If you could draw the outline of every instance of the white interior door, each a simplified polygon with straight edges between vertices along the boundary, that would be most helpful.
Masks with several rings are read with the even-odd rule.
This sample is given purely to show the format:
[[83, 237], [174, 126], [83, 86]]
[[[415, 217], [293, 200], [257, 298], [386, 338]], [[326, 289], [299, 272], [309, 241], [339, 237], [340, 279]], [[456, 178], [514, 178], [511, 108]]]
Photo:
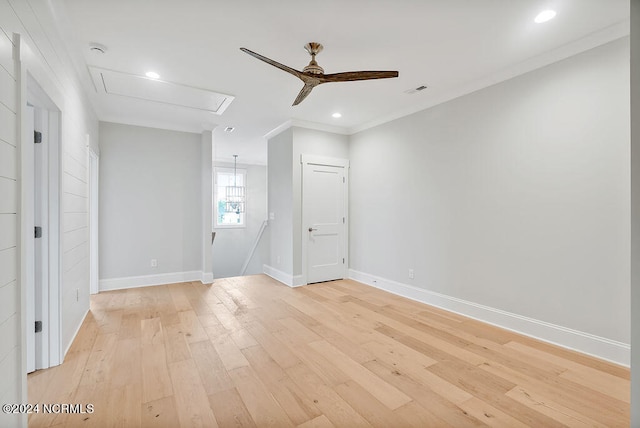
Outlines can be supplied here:
[[303, 159], [303, 250], [306, 254], [306, 283], [313, 283], [344, 278], [346, 270], [346, 202], [347, 190], [345, 161], [334, 161], [308, 160]]

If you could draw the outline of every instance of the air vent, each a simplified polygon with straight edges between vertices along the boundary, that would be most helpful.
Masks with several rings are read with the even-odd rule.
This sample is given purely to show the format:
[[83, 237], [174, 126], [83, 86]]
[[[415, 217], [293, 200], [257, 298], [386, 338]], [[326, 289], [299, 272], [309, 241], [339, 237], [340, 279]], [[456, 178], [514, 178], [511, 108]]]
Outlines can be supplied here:
[[428, 88], [427, 87], [426, 85], [422, 85], [415, 88], [410, 89], [405, 91], [405, 93], [409, 94], [413, 94], [424, 90]]

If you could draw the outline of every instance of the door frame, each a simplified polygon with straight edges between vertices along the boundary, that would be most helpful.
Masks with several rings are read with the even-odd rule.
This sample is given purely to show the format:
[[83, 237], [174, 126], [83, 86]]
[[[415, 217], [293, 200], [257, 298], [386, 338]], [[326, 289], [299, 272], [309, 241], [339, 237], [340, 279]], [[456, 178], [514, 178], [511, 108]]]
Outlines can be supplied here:
[[[25, 353], [34, 351], [36, 370], [59, 365], [62, 361], [62, 352], [60, 290], [62, 270], [61, 259], [61, 224], [62, 212], [61, 193], [62, 171], [61, 140], [61, 111], [29, 72], [23, 74], [25, 83], [23, 87], [26, 95], [21, 104], [21, 188], [20, 192], [21, 204], [21, 245], [20, 268], [22, 281], [27, 290], [32, 289], [35, 307], [39, 309], [37, 315], [26, 299], [21, 306], [27, 315], [24, 336], [34, 327], [35, 316], [43, 321], [42, 333], [35, 336], [31, 349], [25, 349]], [[34, 264], [35, 252], [35, 244], [32, 237], [34, 232], [35, 161], [34, 136], [29, 130], [29, 105], [40, 112], [35, 116], [45, 122], [43, 140], [48, 145], [43, 154], [43, 168], [46, 179], [46, 188], [42, 189], [42, 197], [46, 199], [47, 207], [42, 213], [42, 226], [47, 238], [43, 244], [46, 256], [41, 260], [45, 267], [47, 286], [43, 286], [40, 290], [35, 290]], [[40, 126], [34, 123], [36, 129]]]
[[302, 273], [301, 284], [308, 284], [308, 232], [309, 214], [305, 209], [305, 194], [304, 178], [306, 165], [318, 165], [342, 168], [344, 169], [345, 184], [344, 191], [344, 216], [345, 218], [343, 243], [345, 260], [343, 277], [347, 278], [348, 274], [349, 258], [349, 180], [349, 174], [350, 162], [348, 159], [328, 157], [308, 154], [302, 154], [300, 159], [301, 165], [301, 220], [301, 255]]
[[99, 224], [99, 155], [90, 147], [90, 137], [87, 133], [87, 154], [89, 198], [88, 204], [89, 230], [89, 274], [90, 294], [97, 294], [99, 290], [99, 232], [98, 228]]

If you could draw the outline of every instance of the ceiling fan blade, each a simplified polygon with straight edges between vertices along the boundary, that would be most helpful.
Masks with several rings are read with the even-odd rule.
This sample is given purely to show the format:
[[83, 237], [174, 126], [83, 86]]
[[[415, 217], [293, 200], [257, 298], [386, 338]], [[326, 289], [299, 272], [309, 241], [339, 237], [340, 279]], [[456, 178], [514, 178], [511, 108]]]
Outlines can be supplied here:
[[398, 71], [357, 71], [355, 72], [346, 72], [321, 75], [317, 77], [322, 83], [354, 81], [362, 80], [381, 79], [398, 77]]
[[294, 101], [293, 105], [291, 106], [295, 106], [302, 102], [311, 92], [314, 87], [318, 85], [316, 84], [305, 82], [305, 84]]
[[287, 72], [299, 78], [302, 73], [299, 71], [278, 62], [266, 57], [245, 48], [239, 48], [244, 52], [258, 59], [271, 65]]

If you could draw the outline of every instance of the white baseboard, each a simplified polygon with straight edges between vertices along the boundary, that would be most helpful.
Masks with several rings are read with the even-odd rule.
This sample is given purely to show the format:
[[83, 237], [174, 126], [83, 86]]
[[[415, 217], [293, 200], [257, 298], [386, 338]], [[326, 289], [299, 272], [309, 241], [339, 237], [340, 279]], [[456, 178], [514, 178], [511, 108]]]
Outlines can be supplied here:
[[264, 264], [263, 267], [263, 273], [280, 282], [290, 287], [296, 287], [304, 285], [302, 275], [298, 275], [294, 276], [281, 271], [268, 265]]
[[60, 360], [56, 365], [52, 363], [50, 367], [56, 366], [63, 363], [65, 358], [73, 343], [87, 316], [90, 311], [89, 307], [85, 313], [77, 327], [71, 339], [67, 345], [65, 350]]
[[[202, 271], [188, 271], [186, 272], [180, 272], [150, 275], [104, 279], [99, 280], [99, 291], [107, 291], [150, 286], [167, 284], [194, 281], [206, 282]], [[211, 277], [211, 282], [214, 280]]]
[[350, 269], [349, 278], [382, 290], [426, 304], [434, 306], [528, 336], [566, 348], [629, 367], [630, 363], [630, 345], [605, 338], [538, 320], [442, 294]]
[[214, 281], [214, 276], [212, 272], [201, 272], [201, 277], [200, 281], [204, 284], [212, 284]]

